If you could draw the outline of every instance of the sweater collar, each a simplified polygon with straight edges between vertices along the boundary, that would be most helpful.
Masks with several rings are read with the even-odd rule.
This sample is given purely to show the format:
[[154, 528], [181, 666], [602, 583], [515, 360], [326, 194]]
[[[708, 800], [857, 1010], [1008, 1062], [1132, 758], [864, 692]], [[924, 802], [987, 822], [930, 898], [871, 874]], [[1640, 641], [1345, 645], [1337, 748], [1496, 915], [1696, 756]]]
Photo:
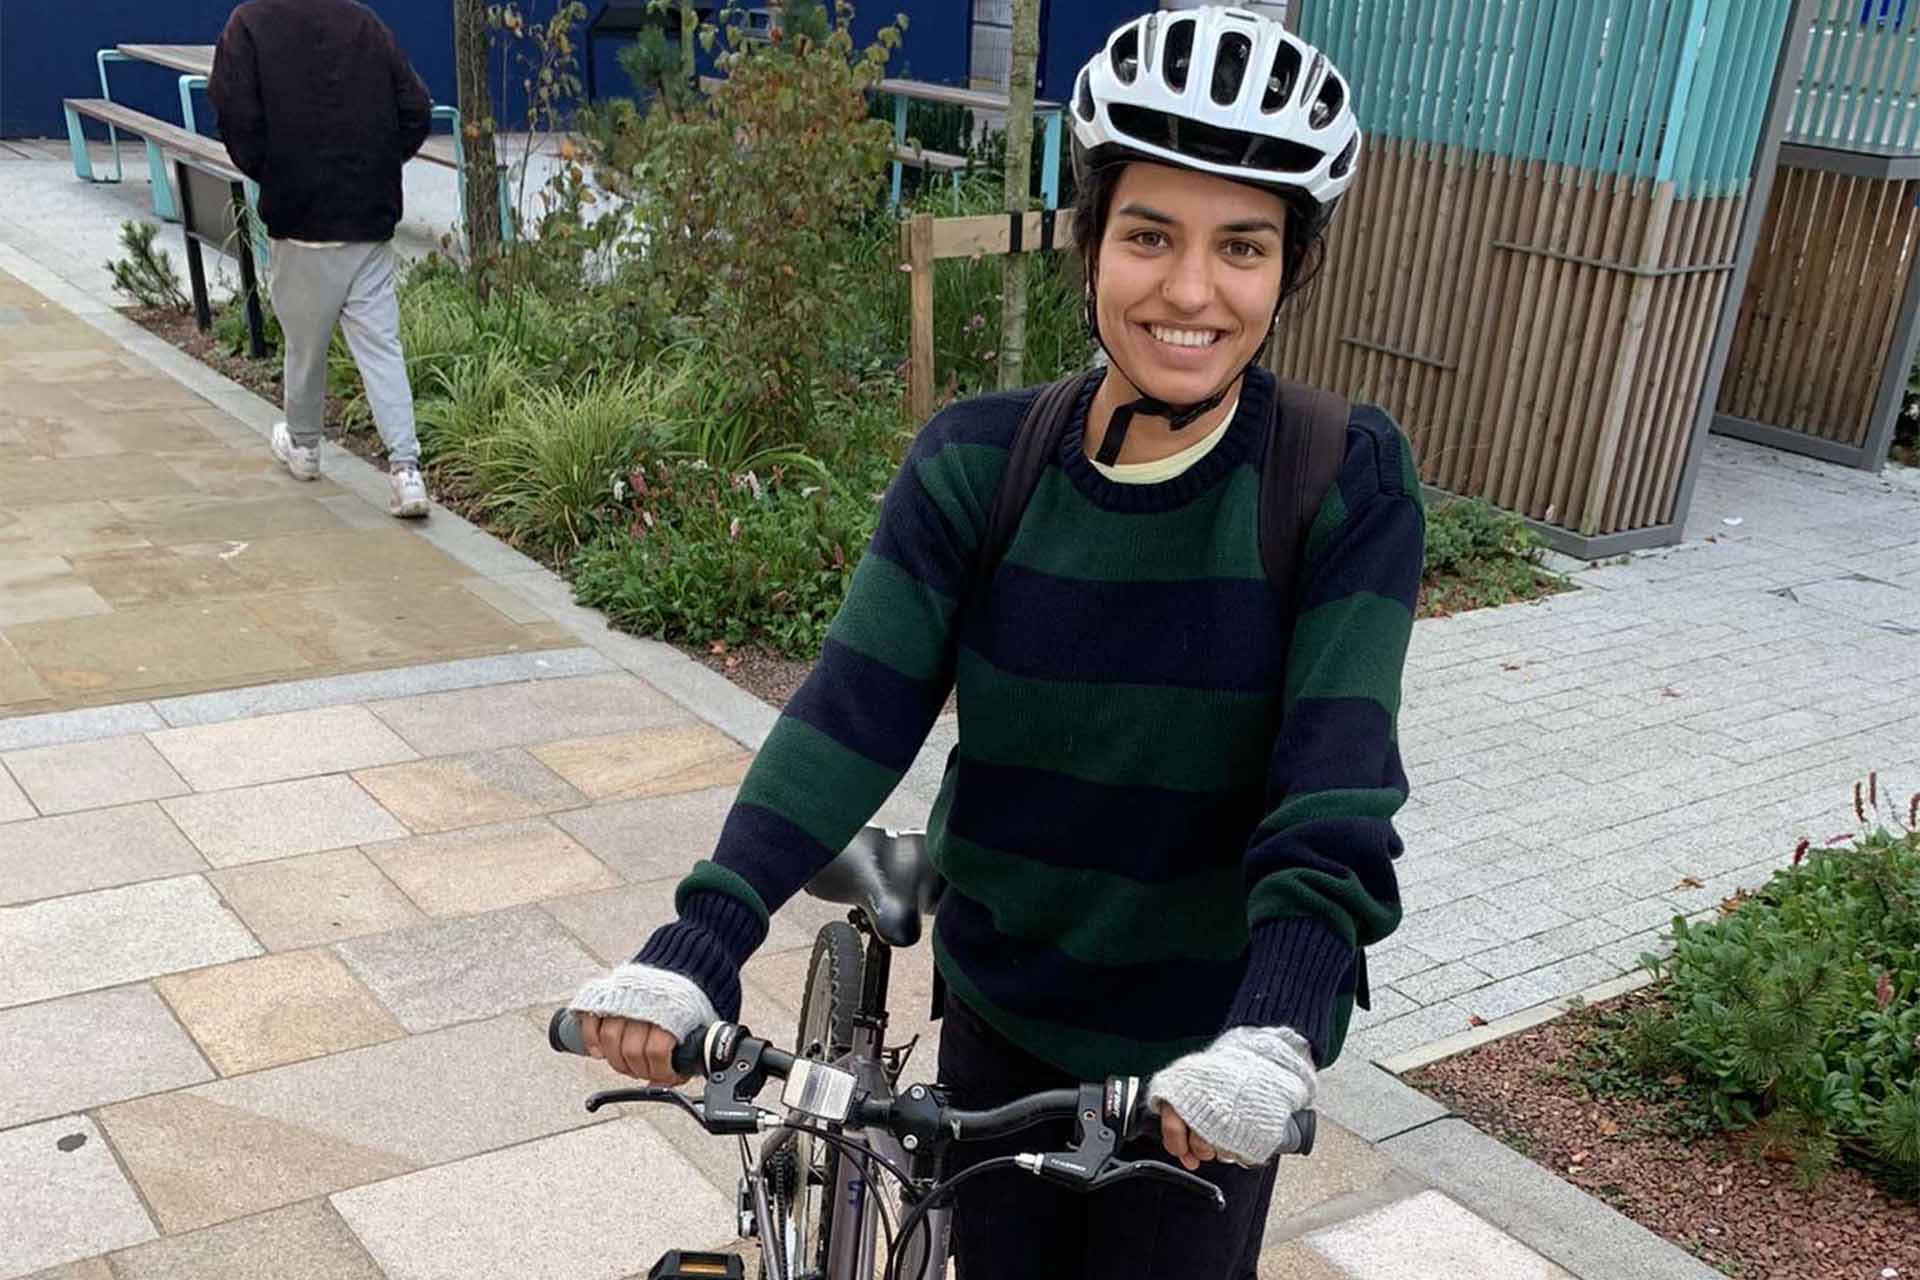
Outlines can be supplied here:
[[1086, 427], [1091, 404], [1101, 379], [1089, 376], [1079, 394], [1056, 460], [1078, 490], [1097, 506], [1110, 510], [1133, 512], [1166, 511], [1182, 506], [1209, 489], [1256, 452], [1257, 443], [1271, 422], [1274, 390], [1273, 376], [1263, 369], [1251, 368], [1246, 374], [1237, 411], [1223, 429], [1225, 436], [1203, 459], [1181, 474], [1163, 482], [1143, 485], [1118, 483], [1100, 474], [1085, 454]]

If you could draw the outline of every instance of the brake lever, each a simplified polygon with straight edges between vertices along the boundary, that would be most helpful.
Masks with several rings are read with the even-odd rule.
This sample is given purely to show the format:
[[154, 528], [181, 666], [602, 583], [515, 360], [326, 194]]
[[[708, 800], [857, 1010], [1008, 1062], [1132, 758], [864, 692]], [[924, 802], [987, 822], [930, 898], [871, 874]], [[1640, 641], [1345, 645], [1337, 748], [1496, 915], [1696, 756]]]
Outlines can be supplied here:
[[692, 1101], [675, 1089], [658, 1086], [601, 1091], [590, 1096], [585, 1105], [588, 1112], [594, 1113], [608, 1105], [631, 1102], [652, 1103], [667, 1103], [679, 1106], [705, 1128], [706, 1122], [703, 1105]]
[[1098, 1190], [1136, 1177], [1162, 1181], [1180, 1189], [1204, 1196], [1208, 1199], [1214, 1212], [1225, 1212], [1227, 1198], [1221, 1189], [1205, 1179], [1181, 1168], [1154, 1160], [1142, 1160], [1129, 1162], [1115, 1162], [1102, 1171], [1092, 1182], [1091, 1189]]

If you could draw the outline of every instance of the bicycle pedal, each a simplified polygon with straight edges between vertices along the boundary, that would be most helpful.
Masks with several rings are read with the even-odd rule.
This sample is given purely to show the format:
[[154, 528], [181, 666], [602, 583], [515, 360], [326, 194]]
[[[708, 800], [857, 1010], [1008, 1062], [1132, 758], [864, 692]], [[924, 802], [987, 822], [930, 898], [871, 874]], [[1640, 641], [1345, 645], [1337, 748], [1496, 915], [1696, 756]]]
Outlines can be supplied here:
[[735, 1255], [703, 1253], [674, 1250], [665, 1254], [648, 1273], [648, 1280], [745, 1280], [744, 1259]]

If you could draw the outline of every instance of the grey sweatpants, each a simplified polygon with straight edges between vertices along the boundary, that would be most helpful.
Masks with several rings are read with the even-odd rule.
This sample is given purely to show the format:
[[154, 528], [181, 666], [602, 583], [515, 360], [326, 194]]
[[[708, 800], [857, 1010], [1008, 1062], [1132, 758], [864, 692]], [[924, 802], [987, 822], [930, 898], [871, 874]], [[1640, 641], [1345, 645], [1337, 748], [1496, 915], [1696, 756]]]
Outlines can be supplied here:
[[278, 239], [271, 241], [271, 300], [285, 336], [285, 413], [293, 443], [312, 448], [321, 439], [328, 354], [336, 322], [342, 327], [364, 385], [375, 423], [387, 450], [390, 465], [418, 464], [419, 451], [411, 392], [400, 341], [395, 259], [390, 243], [360, 243], [316, 248]]

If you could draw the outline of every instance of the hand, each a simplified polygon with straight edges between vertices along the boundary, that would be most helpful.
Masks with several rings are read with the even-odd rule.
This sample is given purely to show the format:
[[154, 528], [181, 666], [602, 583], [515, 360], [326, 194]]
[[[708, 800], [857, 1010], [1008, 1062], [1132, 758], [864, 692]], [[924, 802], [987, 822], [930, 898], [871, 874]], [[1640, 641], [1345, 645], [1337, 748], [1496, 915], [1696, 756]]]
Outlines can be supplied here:
[[1214, 1146], [1192, 1131], [1171, 1105], [1163, 1101], [1155, 1105], [1160, 1118], [1160, 1128], [1165, 1151], [1189, 1171], [1197, 1171], [1201, 1163], [1222, 1159], [1237, 1163], [1231, 1156], [1223, 1156]]
[[666, 1030], [649, 1022], [579, 1013], [577, 1017], [583, 1043], [590, 1057], [602, 1059], [616, 1072], [653, 1083], [676, 1086], [687, 1083], [688, 1077], [677, 1074], [671, 1066], [671, 1056], [678, 1043], [677, 1038]]

